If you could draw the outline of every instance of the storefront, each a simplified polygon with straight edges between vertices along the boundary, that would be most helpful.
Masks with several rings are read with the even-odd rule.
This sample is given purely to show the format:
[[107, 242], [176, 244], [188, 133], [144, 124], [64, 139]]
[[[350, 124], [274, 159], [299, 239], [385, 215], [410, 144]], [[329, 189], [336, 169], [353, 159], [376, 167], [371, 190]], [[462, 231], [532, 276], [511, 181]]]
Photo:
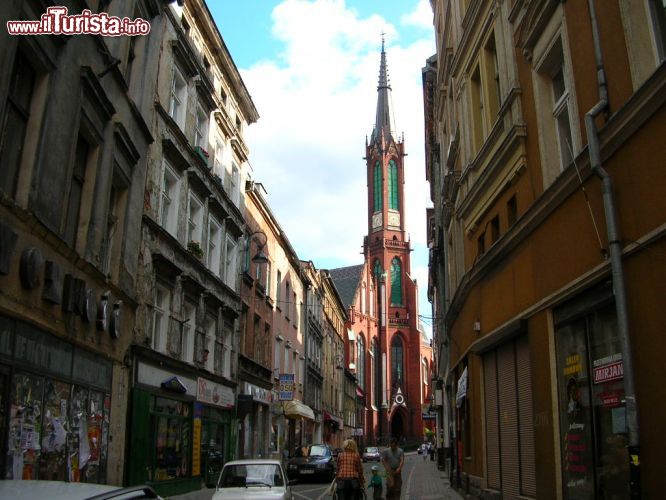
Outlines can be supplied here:
[[239, 437], [239, 458], [255, 458], [268, 457], [270, 453], [270, 415], [271, 391], [248, 382], [243, 382], [241, 386], [241, 393], [238, 398], [240, 403], [238, 415], [241, 426]]
[[562, 474], [564, 498], [596, 498], [602, 491], [605, 498], [629, 498], [629, 469], [627, 459], [627, 433], [625, 404], [623, 359], [612, 292], [609, 285], [591, 291], [555, 310], [554, 315], [556, 335], [557, 365], [560, 418], [560, 438], [563, 459]]
[[7, 479], [32, 479], [100, 483], [106, 482], [106, 474], [113, 366], [111, 360], [82, 349], [22, 321], [0, 314], [0, 442], [4, 451], [0, 460]]
[[323, 412], [324, 428], [324, 442], [329, 444], [334, 447], [342, 447], [342, 433], [343, 423], [342, 419], [333, 415], [326, 411]]
[[129, 467], [129, 484], [151, 484], [160, 495], [173, 495], [201, 488], [202, 484], [213, 485], [224, 463], [232, 458], [235, 447], [234, 393], [232, 388], [182, 369], [167, 369], [150, 360], [138, 359], [134, 387], [132, 391], [131, 422], [131, 439], [128, 459]]

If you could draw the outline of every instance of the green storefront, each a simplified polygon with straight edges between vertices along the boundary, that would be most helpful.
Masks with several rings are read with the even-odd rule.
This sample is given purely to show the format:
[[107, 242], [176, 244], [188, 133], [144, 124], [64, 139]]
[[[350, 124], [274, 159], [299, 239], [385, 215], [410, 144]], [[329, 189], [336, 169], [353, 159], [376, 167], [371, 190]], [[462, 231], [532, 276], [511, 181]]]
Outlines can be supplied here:
[[150, 484], [163, 497], [200, 489], [204, 485], [214, 486], [223, 464], [232, 458], [236, 447], [237, 432], [234, 404], [235, 397], [232, 387], [205, 377], [197, 376], [196, 371], [176, 370], [145, 360], [139, 360], [132, 395], [130, 414], [130, 425], [131, 433], [127, 464], [128, 484]]

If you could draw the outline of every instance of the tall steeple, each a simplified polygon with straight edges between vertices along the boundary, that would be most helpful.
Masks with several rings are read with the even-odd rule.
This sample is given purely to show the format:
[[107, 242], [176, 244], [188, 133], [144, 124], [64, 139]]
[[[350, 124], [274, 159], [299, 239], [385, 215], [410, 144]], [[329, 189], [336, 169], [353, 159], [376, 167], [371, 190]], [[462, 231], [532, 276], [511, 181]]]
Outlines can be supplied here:
[[378, 143], [381, 139], [383, 131], [384, 138], [387, 142], [394, 139], [394, 126], [393, 119], [390, 107], [391, 98], [391, 87], [389, 81], [384, 42], [384, 35], [382, 32], [382, 45], [378, 85], [377, 89], [378, 95], [375, 127], [372, 134], [372, 143]]

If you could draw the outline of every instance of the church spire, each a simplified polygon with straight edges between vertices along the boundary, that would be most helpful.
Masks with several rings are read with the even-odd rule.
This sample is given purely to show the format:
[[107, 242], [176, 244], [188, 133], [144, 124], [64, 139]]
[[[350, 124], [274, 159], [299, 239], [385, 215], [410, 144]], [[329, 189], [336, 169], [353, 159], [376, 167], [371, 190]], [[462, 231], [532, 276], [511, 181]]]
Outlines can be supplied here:
[[385, 140], [389, 141], [394, 138], [393, 125], [393, 119], [390, 107], [390, 95], [391, 87], [389, 81], [384, 42], [384, 33], [382, 33], [382, 45], [380, 66], [378, 86], [378, 96], [375, 127], [372, 134], [372, 142], [376, 143], [380, 141], [383, 133]]

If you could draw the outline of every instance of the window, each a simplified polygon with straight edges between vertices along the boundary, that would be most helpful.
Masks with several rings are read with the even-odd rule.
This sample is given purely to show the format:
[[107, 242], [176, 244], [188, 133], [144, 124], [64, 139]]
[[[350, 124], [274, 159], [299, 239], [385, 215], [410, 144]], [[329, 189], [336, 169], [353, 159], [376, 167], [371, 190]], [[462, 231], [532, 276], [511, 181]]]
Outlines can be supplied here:
[[180, 179], [176, 173], [165, 159], [163, 163], [163, 167], [160, 197], [160, 202], [159, 222], [172, 236], [177, 237], [177, 218], [180, 183]]
[[572, 138], [570, 121], [569, 96], [564, 76], [564, 66], [560, 66], [552, 77], [553, 107], [553, 115], [556, 125], [557, 138], [560, 152], [560, 165], [562, 170], [572, 162]]
[[16, 53], [14, 64], [10, 78], [6, 108], [0, 141], [0, 190], [12, 195], [16, 187], [18, 173], [23, 151], [25, 136], [30, 116], [29, 112], [36, 78], [35, 71], [19, 49]]
[[169, 115], [178, 124], [181, 129], [184, 129], [185, 123], [185, 115], [187, 96], [187, 84], [179, 69], [174, 67], [171, 89]]
[[239, 170], [237, 165], [233, 163], [232, 170], [230, 181], [230, 194], [231, 200], [237, 207], [240, 202], [240, 192], [239, 188], [240, 176]]
[[652, 14], [655, 34], [657, 45], [658, 60], [662, 60], [666, 59], [666, 1], [662, 0], [650, 0], [650, 9]]
[[106, 275], [116, 269], [115, 264], [120, 257], [120, 244], [122, 240], [122, 231], [127, 203], [127, 185], [118, 175], [114, 175], [112, 181], [112, 185], [110, 190], [107, 217], [107, 223], [103, 243], [103, 270]]
[[483, 56], [484, 62], [484, 72], [486, 77], [487, 99], [487, 113], [488, 125], [486, 134], [488, 134], [497, 118], [500, 102], [501, 93], [500, 88], [500, 79], [495, 36], [493, 31], [490, 37], [484, 48], [484, 52]]
[[516, 222], [517, 218], [517, 201], [515, 193], [507, 202], [507, 215], [508, 225], [511, 226]]
[[285, 315], [286, 319], [289, 319], [290, 315], [290, 306], [289, 302], [290, 298], [290, 285], [288, 281], [285, 285]]
[[221, 260], [222, 238], [222, 233], [221, 226], [214, 217], [210, 217], [208, 228], [208, 236], [207, 267], [217, 276], [221, 276]]
[[230, 320], [225, 320], [224, 322], [222, 334], [222, 359], [221, 357], [222, 366], [220, 373], [227, 378], [231, 378], [231, 366], [232, 360], [231, 356], [232, 352], [232, 343], [234, 323]]
[[357, 344], [357, 371], [356, 369], [358, 384], [364, 392], [365, 390], [365, 347], [363, 337], [359, 333]]
[[270, 297], [271, 283], [271, 265], [270, 261], [266, 263], [266, 273], [265, 285], [266, 295]]
[[193, 361], [194, 343], [194, 334], [196, 326], [196, 307], [192, 302], [187, 301], [183, 308], [183, 313], [182, 336], [180, 348], [180, 359], [190, 363]]
[[200, 148], [205, 151], [208, 149], [208, 116], [206, 112], [203, 107], [199, 105], [197, 108], [195, 119], [194, 140], [194, 145]]
[[224, 281], [231, 288], [235, 289], [236, 281], [236, 260], [237, 242], [228, 234], [226, 238], [225, 259]]
[[164, 287], [158, 284], [155, 289], [155, 297], [153, 315], [153, 324], [152, 347], [155, 351], [166, 352], [168, 325], [169, 325], [171, 292]]
[[382, 270], [381, 262], [377, 258], [374, 262], [373, 269], [373, 273], [378, 283], [383, 271]]
[[363, 315], [367, 313], [366, 306], [366, 286], [364, 282], [360, 290], [360, 311]]
[[187, 219], [188, 223], [187, 234], [187, 240], [188, 244], [191, 242], [199, 243], [197, 244], [202, 245], [203, 229], [203, 203], [190, 191], [188, 199], [188, 212]]
[[280, 308], [282, 307], [280, 303], [281, 297], [281, 273], [278, 269], [277, 273], [276, 290], [276, 295], [275, 293], [277, 307]]
[[477, 242], [477, 257], [481, 257], [485, 252], [485, 232], [478, 237]]
[[397, 166], [394, 160], [390, 160], [388, 170], [388, 178], [389, 200], [389, 209], [395, 210], [399, 210], [399, 197], [398, 199], [399, 188], [398, 171]]
[[87, 141], [79, 134], [76, 148], [67, 208], [67, 216], [64, 235], [66, 241], [70, 247], [74, 247], [78, 231], [79, 215], [82, 195], [85, 179], [85, 173], [89, 155], [90, 147]]
[[391, 305], [402, 305], [402, 278], [401, 263], [399, 257], [394, 257], [391, 264]]
[[499, 216], [495, 216], [491, 221], [490, 225], [491, 233], [491, 242], [494, 243], [499, 239], [500, 233], [500, 227]]
[[369, 295], [369, 315], [374, 318], [375, 312], [375, 301], [374, 286], [372, 285], [370, 286]]
[[280, 368], [280, 362], [281, 344], [282, 340], [278, 338], [274, 343], [274, 355], [273, 362], [274, 374], [275, 378], [278, 378], [278, 373], [281, 373]]
[[399, 336], [395, 335], [391, 342], [391, 386], [394, 391], [403, 386], [404, 369], [403, 360], [403, 345]]
[[483, 122], [484, 106], [482, 89], [481, 76], [479, 67], [477, 66], [472, 73], [470, 80], [471, 102], [471, 118], [473, 146], [472, 152], [475, 156], [480, 149], [484, 139], [483, 126]]
[[214, 166], [213, 171], [215, 175], [222, 176], [224, 169], [223, 162], [223, 158], [224, 148], [222, 140], [218, 137], [215, 143], [214, 162]]
[[298, 326], [297, 307], [297, 297], [296, 292], [292, 292], [292, 302], [291, 307], [293, 308], [292, 311], [292, 316], [294, 326]]
[[378, 212], [382, 210], [382, 170], [381, 166], [380, 161], [376, 161], [374, 168], [373, 180], [374, 182], [373, 186], [374, 200], [374, 211]]

